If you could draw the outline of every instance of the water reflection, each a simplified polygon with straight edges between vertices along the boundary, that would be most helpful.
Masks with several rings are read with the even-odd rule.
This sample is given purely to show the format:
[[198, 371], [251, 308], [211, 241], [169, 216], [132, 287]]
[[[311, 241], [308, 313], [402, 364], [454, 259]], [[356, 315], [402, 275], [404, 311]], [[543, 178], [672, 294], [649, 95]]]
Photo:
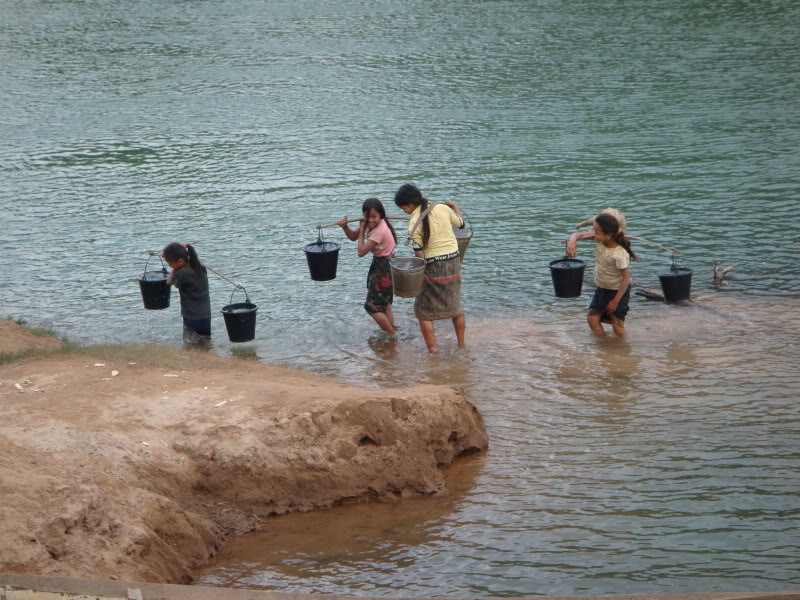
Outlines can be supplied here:
[[367, 339], [367, 344], [377, 357], [383, 360], [392, 360], [398, 356], [398, 352], [397, 348], [398, 340], [396, 336], [373, 335]]
[[459, 459], [445, 471], [446, 491], [438, 497], [408, 499], [391, 504], [355, 504], [336, 507], [330, 510], [281, 516], [266, 520], [263, 532], [246, 535], [231, 541], [212, 561], [197, 582], [202, 584], [233, 585], [243, 583], [250, 587], [270, 589], [280, 588], [287, 581], [310, 578], [318, 578], [350, 571], [384, 573], [389, 560], [393, 569], [409, 568], [425, 554], [418, 549], [427, 545], [434, 545], [441, 541], [439, 533], [466, 498], [473, 494], [486, 459], [482, 456], [475, 455]]
[[232, 356], [244, 360], [260, 361], [260, 359], [256, 345], [231, 345], [230, 352]]

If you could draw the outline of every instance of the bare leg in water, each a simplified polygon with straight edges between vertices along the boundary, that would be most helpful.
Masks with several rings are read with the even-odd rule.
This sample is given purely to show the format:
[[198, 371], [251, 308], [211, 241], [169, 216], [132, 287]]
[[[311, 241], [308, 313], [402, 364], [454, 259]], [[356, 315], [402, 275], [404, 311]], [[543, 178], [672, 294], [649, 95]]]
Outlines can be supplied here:
[[418, 319], [421, 331], [429, 352], [432, 354], [437, 352], [438, 350], [436, 343], [436, 339], [433, 321], [428, 320]]
[[453, 318], [453, 322], [457, 339], [458, 349], [465, 349], [465, 318], [463, 314]]
[[387, 305], [386, 312], [379, 312], [369, 313], [370, 315], [381, 328], [386, 332], [391, 334], [396, 333], [391, 305]]

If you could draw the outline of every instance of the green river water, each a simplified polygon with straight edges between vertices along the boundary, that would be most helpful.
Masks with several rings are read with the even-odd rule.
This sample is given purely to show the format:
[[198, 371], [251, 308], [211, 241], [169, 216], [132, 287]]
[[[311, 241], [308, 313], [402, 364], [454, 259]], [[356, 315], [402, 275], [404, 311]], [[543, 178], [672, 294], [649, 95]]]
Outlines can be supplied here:
[[[407, 596], [767, 591], [800, 588], [800, 346], [800, 269], [796, 255], [800, 183], [800, 4], [793, 0], [747, 0], [634, 2], [629, 0], [186, 1], [4, 0], [0, 12], [0, 311], [84, 343], [180, 343], [179, 309], [144, 311], [136, 282], [149, 251], [174, 240], [194, 243], [203, 261], [243, 285], [260, 310], [255, 342], [230, 345], [218, 309], [230, 301], [231, 285], [211, 276], [214, 351], [311, 370], [372, 388], [434, 382], [463, 386], [486, 419], [492, 448], [449, 469], [447, 495], [384, 506], [353, 506], [272, 520], [266, 531], [231, 543], [198, 578], [199, 583], [286, 591]], [[408, 300], [396, 299], [399, 339], [382, 336], [362, 309], [368, 264], [337, 229], [326, 230], [327, 239], [343, 244], [335, 281], [311, 282], [302, 247], [316, 238], [316, 225], [355, 215], [366, 196], [379, 196], [394, 215], [393, 192], [404, 182], [416, 182], [433, 201], [459, 201], [475, 231], [463, 266], [468, 350], [458, 353], [448, 323], [437, 325], [442, 354], [428, 357]], [[633, 296], [626, 343], [591, 338], [583, 316], [593, 285], [588, 274], [582, 299], [556, 300], [546, 263], [563, 255], [560, 243], [578, 222], [609, 206], [625, 211], [631, 233], [680, 249], [679, 264], [694, 269], [692, 305], [675, 307]], [[642, 260], [632, 266], [635, 285], [658, 288], [657, 272], [670, 266], [670, 253], [634, 242]], [[712, 286], [713, 262], [736, 266], [726, 286]], [[592, 264], [589, 244], [580, 253]]]

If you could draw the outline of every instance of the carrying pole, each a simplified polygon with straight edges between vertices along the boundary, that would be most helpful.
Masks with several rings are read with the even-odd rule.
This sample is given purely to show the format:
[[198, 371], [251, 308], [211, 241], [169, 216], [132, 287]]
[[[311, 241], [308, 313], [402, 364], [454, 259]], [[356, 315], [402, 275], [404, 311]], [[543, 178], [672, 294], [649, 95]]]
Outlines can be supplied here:
[[[410, 220], [410, 216], [387, 216], [386, 219], [393, 220]], [[330, 227], [339, 225], [336, 222], [328, 224], [321, 225], [317, 225], [316, 228], [319, 229]], [[357, 218], [355, 219], [350, 219], [345, 222], [349, 223], [358, 222], [362, 220], [362, 218]]]

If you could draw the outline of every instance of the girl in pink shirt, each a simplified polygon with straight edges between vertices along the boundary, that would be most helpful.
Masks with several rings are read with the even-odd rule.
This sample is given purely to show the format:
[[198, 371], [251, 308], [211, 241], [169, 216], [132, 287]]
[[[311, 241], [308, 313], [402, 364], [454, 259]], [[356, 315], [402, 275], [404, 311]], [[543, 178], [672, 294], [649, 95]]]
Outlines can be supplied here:
[[397, 242], [396, 233], [386, 218], [385, 208], [377, 198], [369, 198], [362, 205], [363, 216], [356, 231], [348, 226], [346, 216], [337, 221], [349, 239], [358, 243], [357, 253], [360, 258], [371, 252], [373, 256], [367, 280], [367, 296], [364, 308], [381, 328], [388, 333], [396, 333], [392, 311], [393, 289], [389, 261], [394, 254]]

